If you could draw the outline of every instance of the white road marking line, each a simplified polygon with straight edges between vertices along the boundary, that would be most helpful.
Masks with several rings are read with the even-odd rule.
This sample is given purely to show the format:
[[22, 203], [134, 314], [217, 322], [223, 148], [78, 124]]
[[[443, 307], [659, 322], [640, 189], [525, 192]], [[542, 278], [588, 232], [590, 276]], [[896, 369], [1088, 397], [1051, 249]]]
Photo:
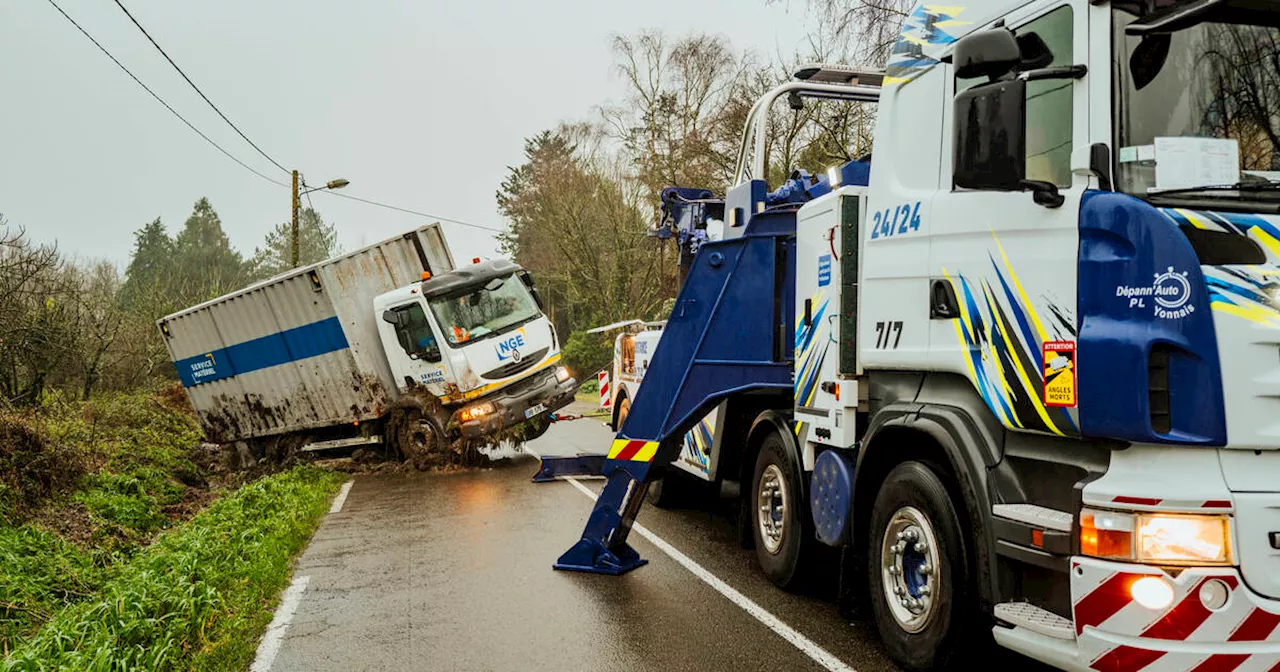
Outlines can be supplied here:
[[[851, 667], [794, 629], [688, 557], [665, 541], [636, 522], [631, 528], [704, 582], [796, 647], [813, 660], [832, 672], [855, 672]], [[565, 479], [594, 501], [598, 496], [571, 476]]]
[[352, 487], [354, 480], [349, 480], [343, 484], [338, 494], [334, 500], [329, 511], [331, 514], [340, 512]]
[[275, 658], [279, 651], [285, 633], [309, 582], [309, 575], [295, 578], [284, 594], [272, 620], [268, 627], [258, 648], [249, 672], [268, 672], [271, 668]]

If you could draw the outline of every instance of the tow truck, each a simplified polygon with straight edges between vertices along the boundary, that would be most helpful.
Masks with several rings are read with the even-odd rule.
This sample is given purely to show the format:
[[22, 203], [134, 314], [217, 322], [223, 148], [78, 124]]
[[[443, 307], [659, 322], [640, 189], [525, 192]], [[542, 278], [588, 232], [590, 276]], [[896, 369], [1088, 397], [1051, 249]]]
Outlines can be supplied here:
[[[626, 541], [649, 484], [678, 457], [683, 435], [710, 409], [726, 403], [727, 416], [713, 446], [723, 474], [739, 478], [745, 518], [762, 571], [783, 588], [808, 575], [818, 544], [840, 549], [842, 599], [867, 608], [891, 657], [905, 669], [934, 669], [975, 661], [985, 640], [1066, 670], [1280, 670], [1280, 188], [1273, 168], [1280, 163], [1276, 3], [1239, 0], [985, 0], [952, 6], [921, 4], [911, 9], [882, 72], [816, 64], [764, 95], [750, 111], [733, 185], [722, 198], [723, 239], [700, 243], [649, 367], [599, 471], [607, 480], [580, 539], [553, 564], [556, 569], [621, 575], [646, 563]], [[765, 181], [769, 107], [781, 96], [856, 101], [878, 105], [873, 155], [816, 175], [798, 170], [772, 191]]]

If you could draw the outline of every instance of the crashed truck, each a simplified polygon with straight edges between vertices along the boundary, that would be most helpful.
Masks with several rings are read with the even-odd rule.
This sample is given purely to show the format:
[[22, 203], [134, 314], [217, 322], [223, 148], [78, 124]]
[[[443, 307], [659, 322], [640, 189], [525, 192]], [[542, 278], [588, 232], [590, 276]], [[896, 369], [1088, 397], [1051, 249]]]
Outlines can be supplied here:
[[530, 439], [543, 434], [557, 410], [571, 402], [577, 383], [561, 362], [560, 344], [529, 273], [507, 259], [479, 260], [457, 269], [437, 223], [289, 272], [161, 318], [157, 325], [207, 438], [247, 462], [285, 456], [300, 450], [382, 447], [420, 466], [505, 438]]

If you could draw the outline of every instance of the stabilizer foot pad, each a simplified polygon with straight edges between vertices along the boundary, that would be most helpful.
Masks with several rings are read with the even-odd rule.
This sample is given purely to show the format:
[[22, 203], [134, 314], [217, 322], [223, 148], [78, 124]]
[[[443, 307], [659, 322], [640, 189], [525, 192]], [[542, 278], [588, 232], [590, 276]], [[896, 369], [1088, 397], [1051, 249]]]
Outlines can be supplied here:
[[563, 554], [553, 566], [554, 570], [585, 572], [612, 575], [620, 575], [645, 565], [648, 561], [639, 557], [638, 553], [626, 544], [611, 550], [596, 540], [582, 539]]
[[533, 476], [532, 481], [536, 483], [550, 482], [566, 476], [598, 476], [602, 474], [607, 455], [580, 455], [567, 457], [542, 457], [539, 471]]

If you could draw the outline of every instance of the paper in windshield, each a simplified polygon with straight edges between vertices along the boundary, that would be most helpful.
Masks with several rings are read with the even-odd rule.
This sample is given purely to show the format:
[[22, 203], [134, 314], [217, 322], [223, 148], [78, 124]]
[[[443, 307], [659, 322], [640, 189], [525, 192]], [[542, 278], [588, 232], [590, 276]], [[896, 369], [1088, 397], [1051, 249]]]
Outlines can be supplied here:
[[1156, 165], [1156, 186], [1148, 191], [1236, 184], [1240, 178], [1238, 142], [1234, 139], [1203, 138], [1195, 137], [1156, 137], [1154, 141]]

